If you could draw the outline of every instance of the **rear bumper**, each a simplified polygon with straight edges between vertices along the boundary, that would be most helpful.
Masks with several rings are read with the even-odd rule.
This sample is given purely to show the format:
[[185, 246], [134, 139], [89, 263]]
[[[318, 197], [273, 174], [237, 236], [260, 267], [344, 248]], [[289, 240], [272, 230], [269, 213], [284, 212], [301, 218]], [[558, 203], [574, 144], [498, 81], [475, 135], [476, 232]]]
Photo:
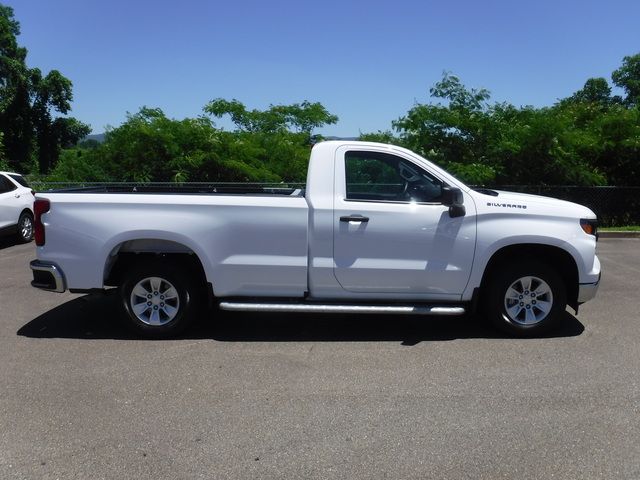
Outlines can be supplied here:
[[30, 266], [33, 276], [32, 286], [40, 289], [62, 293], [66, 290], [66, 284], [63, 272], [61, 270], [58, 266], [50, 262], [46, 262], [38, 260], [34, 260], [30, 262]]
[[582, 284], [579, 285], [578, 298], [578, 303], [580, 304], [589, 301], [595, 297], [598, 290], [601, 277], [601, 273], [598, 277], [598, 281], [594, 283]]

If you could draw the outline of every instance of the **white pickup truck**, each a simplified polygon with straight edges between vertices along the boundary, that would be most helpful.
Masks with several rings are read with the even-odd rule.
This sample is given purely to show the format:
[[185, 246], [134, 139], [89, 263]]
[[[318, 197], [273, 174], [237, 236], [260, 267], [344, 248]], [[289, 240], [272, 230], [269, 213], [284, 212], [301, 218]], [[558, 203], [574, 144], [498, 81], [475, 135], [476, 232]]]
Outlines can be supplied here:
[[31, 262], [34, 287], [55, 291], [89, 292], [117, 286], [126, 322], [144, 337], [167, 337], [177, 334], [208, 304], [227, 310], [298, 312], [337, 312], [436, 315], [460, 315], [478, 308], [499, 327], [514, 335], [536, 335], [558, 323], [568, 304], [575, 309], [595, 296], [600, 278], [600, 263], [596, 255], [597, 227], [595, 214], [584, 206], [545, 197], [470, 188], [429, 161], [405, 149], [384, 144], [350, 141], [327, 141], [312, 147], [306, 189], [204, 188], [199, 190], [147, 188], [99, 188], [39, 193], [35, 202], [37, 259]]

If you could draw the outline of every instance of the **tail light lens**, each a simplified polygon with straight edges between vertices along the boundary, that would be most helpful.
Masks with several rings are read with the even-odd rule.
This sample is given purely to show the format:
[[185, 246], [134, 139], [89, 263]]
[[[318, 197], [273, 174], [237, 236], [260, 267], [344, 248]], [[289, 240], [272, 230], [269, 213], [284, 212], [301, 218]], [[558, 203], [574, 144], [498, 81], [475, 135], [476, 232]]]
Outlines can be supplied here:
[[34, 203], [34, 215], [35, 213], [34, 226], [35, 226], [34, 233], [35, 242], [37, 246], [43, 246], [45, 243], [45, 230], [44, 225], [42, 222], [42, 215], [50, 210], [50, 201], [46, 199], [36, 199]]

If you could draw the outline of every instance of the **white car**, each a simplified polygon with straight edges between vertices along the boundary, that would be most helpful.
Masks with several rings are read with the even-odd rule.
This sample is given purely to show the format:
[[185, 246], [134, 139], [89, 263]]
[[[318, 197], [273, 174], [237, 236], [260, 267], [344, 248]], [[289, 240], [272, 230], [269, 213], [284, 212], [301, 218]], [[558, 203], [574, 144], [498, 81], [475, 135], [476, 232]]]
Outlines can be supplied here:
[[18, 240], [25, 243], [33, 240], [34, 226], [34, 221], [33, 206], [35, 198], [33, 190], [29, 186], [24, 178], [19, 174], [7, 172], [0, 172], [0, 235], [17, 235]]

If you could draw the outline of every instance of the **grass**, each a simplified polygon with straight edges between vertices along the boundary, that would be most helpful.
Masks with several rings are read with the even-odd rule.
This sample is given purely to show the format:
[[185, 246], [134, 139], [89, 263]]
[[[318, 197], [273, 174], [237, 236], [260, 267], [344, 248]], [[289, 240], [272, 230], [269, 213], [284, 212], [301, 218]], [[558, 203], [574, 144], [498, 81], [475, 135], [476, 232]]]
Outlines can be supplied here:
[[640, 231], [640, 225], [635, 225], [631, 226], [610, 227], [602, 227], [598, 229], [601, 231], [631, 231], [635, 232], [636, 231]]

